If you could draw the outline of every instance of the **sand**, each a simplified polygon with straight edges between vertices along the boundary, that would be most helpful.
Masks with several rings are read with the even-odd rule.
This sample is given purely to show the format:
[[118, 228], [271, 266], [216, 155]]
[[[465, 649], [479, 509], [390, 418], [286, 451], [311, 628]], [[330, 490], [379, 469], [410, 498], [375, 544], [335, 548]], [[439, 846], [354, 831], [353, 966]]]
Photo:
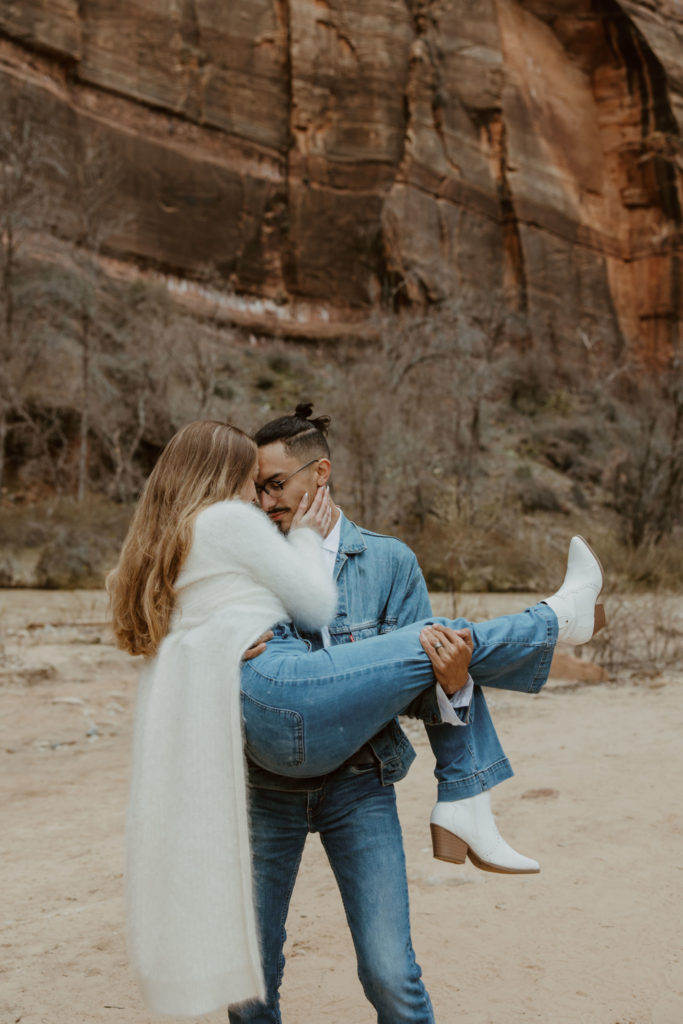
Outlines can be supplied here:
[[[683, 1020], [682, 907], [683, 674], [679, 668], [635, 675], [625, 670], [612, 682], [584, 684], [553, 678], [539, 697], [494, 693], [489, 705], [517, 775], [494, 791], [493, 800], [501, 831], [517, 849], [541, 861], [541, 875], [510, 878], [434, 861], [428, 840], [428, 819], [434, 796], [431, 754], [418, 724], [407, 724], [419, 758], [398, 791], [408, 864], [414, 943], [440, 1024], [679, 1024]], [[0, 592], [0, 705], [2, 910], [0, 1024], [143, 1024], [151, 1020], [127, 971], [123, 924], [122, 857], [128, 757], [136, 680], [136, 664], [111, 646], [104, 624], [105, 602], [101, 592]], [[283, 1005], [284, 1024], [369, 1024], [376, 1018], [357, 981], [353, 952], [337, 891], [319, 842], [310, 837], [290, 913]], [[483, 610], [510, 607], [506, 597]], [[220, 1012], [202, 1020], [226, 1021]]]

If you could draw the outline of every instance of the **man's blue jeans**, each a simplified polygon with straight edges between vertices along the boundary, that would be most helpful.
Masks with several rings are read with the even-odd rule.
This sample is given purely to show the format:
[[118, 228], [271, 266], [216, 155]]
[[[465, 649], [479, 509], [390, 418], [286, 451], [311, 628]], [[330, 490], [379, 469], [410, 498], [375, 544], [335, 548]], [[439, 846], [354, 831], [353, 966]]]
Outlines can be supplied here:
[[[243, 664], [241, 681], [246, 750], [254, 762], [270, 772], [301, 778], [319, 776], [335, 770], [434, 681], [431, 662], [419, 643], [419, 634], [426, 622], [440, 622], [454, 628], [470, 627], [474, 644], [469, 670], [476, 684], [533, 693], [537, 692], [547, 679], [558, 631], [556, 615], [543, 602], [521, 613], [474, 624], [466, 620], [428, 619], [381, 636], [310, 652], [307, 645], [287, 627], [275, 627], [275, 637], [262, 655]], [[461, 771], [450, 771], [462, 754], [461, 743], [454, 744], [454, 730], [438, 729], [430, 733], [440, 784], [461, 777]]]
[[278, 992], [284, 967], [285, 920], [307, 833], [318, 831], [339, 886], [356, 952], [359, 978], [368, 999], [376, 1009], [378, 1024], [434, 1024], [433, 1012], [411, 944], [405, 860], [393, 786], [381, 786], [378, 769], [347, 766], [321, 780], [319, 789], [300, 792], [250, 789], [251, 834], [256, 907], [260, 928], [267, 997], [266, 1004], [254, 1003], [230, 1009], [230, 1024], [281, 1024]]

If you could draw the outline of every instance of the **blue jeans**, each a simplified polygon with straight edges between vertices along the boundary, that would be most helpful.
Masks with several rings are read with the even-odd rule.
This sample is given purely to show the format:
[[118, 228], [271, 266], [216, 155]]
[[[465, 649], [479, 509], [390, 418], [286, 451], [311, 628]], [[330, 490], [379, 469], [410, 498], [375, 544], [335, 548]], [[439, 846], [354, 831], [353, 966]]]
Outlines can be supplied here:
[[375, 1008], [378, 1024], [434, 1024], [433, 1012], [411, 944], [407, 882], [401, 832], [393, 786], [382, 786], [376, 765], [366, 769], [346, 766], [321, 781], [318, 789], [298, 792], [260, 789], [250, 789], [250, 812], [255, 895], [266, 987], [266, 1002], [233, 1007], [228, 1016], [232, 1024], [281, 1024], [278, 992], [284, 967], [285, 921], [307, 834], [318, 831], [337, 881], [357, 955], [358, 974], [366, 996]]
[[[456, 726], [444, 724], [433, 725], [425, 723], [426, 734], [436, 759], [434, 774], [438, 781], [438, 800], [459, 800], [474, 796], [491, 789], [514, 775], [509, 761], [503, 750], [492, 722], [488, 705], [480, 688], [475, 686], [469, 713], [468, 728], [461, 730]], [[458, 735], [452, 733], [457, 729]]]
[[[474, 647], [469, 670], [476, 684], [533, 693], [538, 692], [547, 678], [557, 637], [557, 618], [550, 608], [541, 603], [521, 613], [474, 624], [462, 619], [428, 619], [384, 635], [310, 652], [307, 644], [288, 627], [276, 627], [276, 635], [262, 655], [243, 664], [241, 682], [246, 750], [252, 761], [269, 771], [303, 779], [330, 773], [370, 740], [386, 722], [402, 711], [416, 695], [434, 684], [431, 662], [419, 643], [419, 634], [426, 622], [440, 622], [454, 628], [471, 628]], [[434, 729], [429, 736], [437, 761], [437, 779], [447, 785], [451, 772], [456, 780], [462, 772], [452, 770], [463, 753], [452, 729]]]

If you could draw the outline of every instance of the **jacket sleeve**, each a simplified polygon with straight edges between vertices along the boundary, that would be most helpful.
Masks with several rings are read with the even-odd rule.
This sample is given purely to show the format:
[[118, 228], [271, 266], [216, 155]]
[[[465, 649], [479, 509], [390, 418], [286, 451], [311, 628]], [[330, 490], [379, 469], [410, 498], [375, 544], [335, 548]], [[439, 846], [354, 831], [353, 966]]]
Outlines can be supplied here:
[[397, 624], [399, 628], [430, 617], [432, 613], [431, 605], [425, 581], [414, 553], [408, 548], [404, 548], [406, 558], [409, 564], [409, 574], [407, 582], [402, 592], [396, 594], [392, 591], [389, 604], [396, 606], [387, 609], [392, 616], [396, 614]]
[[318, 630], [328, 623], [335, 614], [337, 599], [336, 587], [325, 564], [319, 535], [309, 528], [298, 528], [285, 538], [260, 510], [244, 502], [234, 500], [219, 503], [205, 510], [197, 524], [202, 544], [208, 545], [207, 552], [226, 559], [226, 567], [244, 572], [273, 593], [281, 602], [292, 620], [306, 629]]
[[395, 623], [398, 629], [431, 616], [432, 610], [426, 585], [415, 554], [406, 544], [394, 538], [382, 538], [386, 561], [382, 567], [382, 577], [390, 586], [383, 608], [384, 618]]

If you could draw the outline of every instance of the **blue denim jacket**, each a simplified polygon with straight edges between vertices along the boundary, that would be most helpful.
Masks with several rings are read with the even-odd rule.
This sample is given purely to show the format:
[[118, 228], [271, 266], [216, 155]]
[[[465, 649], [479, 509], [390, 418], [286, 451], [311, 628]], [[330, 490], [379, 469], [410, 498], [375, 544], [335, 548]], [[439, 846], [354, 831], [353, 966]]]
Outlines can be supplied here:
[[[351, 642], [394, 630], [431, 615], [431, 607], [425, 582], [415, 556], [409, 548], [397, 539], [364, 530], [343, 516], [340, 541], [335, 566], [335, 576], [339, 594], [337, 614], [328, 627], [332, 644]], [[382, 784], [389, 785], [404, 778], [416, 752], [395, 718], [369, 742], [379, 761]], [[260, 788], [302, 791], [317, 788], [323, 783], [321, 779], [300, 780], [275, 775], [249, 763], [250, 784]], [[433, 724], [441, 722], [434, 688], [408, 708], [407, 713]], [[321, 634], [302, 634], [316, 650], [322, 646]]]

